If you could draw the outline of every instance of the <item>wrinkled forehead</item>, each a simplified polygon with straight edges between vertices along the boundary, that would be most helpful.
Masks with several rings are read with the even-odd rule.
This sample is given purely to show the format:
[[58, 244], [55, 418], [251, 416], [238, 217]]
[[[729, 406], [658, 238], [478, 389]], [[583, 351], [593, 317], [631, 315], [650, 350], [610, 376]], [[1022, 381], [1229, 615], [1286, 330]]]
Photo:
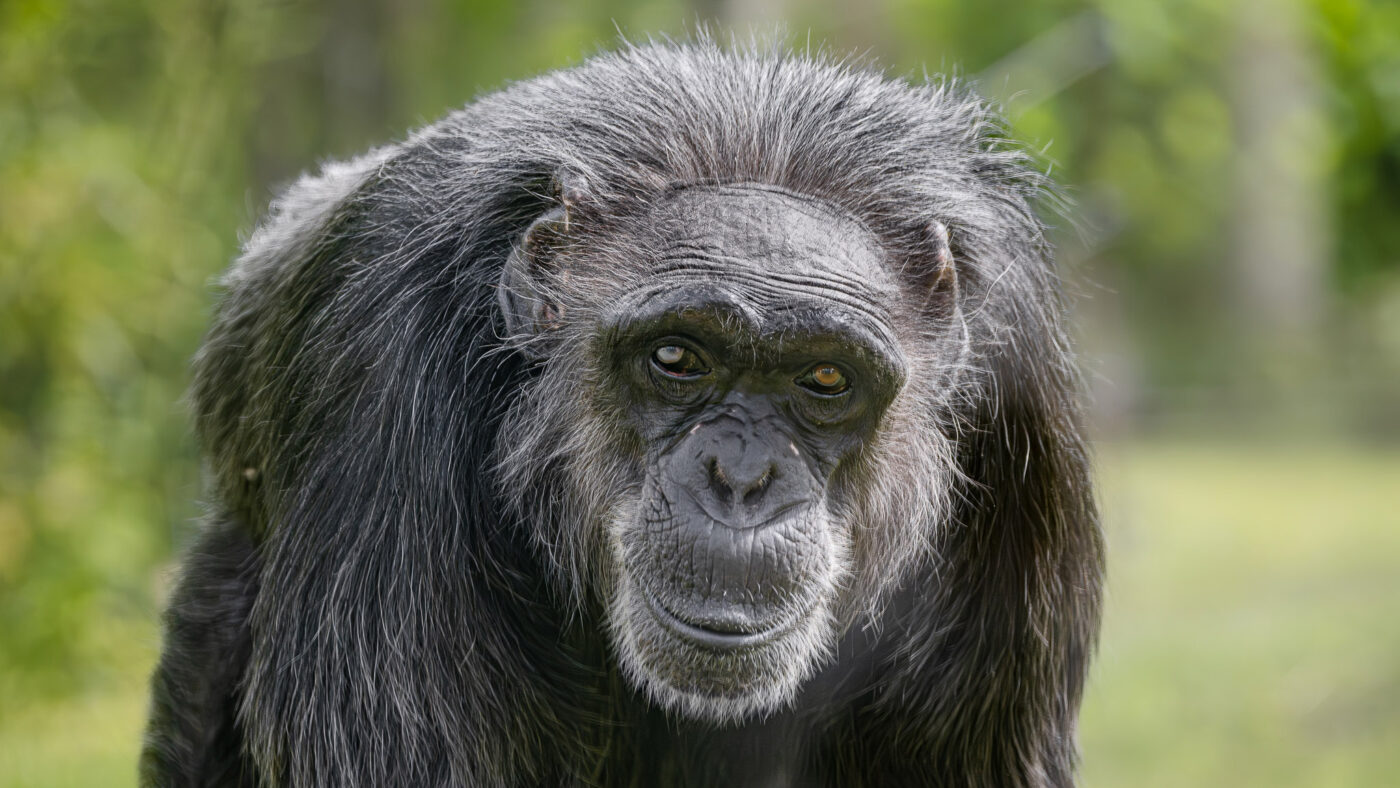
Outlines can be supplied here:
[[818, 200], [763, 185], [689, 186], [654, 204], [649, 219], [651, 241], [638, 278], [604, 311], [603, 324], [619, 335], [647, 336], [665, 332], [723, 334], [758, 349], [777, 337], [779, 345], [800, 337], [887, 360], [892, 369], [900, 366], [901, 353], [889, 309], [899, 302], [898, 286], [878, 240], [861, 222]]
[[816, 199], [758, 183], [719, 186], [694, 186], [680, 190], [655, 206], [654, 225], [661, 235], [662, 248], [657, 251], [658, 270], [665, 271], [678, 260], [702, 260], [741, 272], [782, 277], [806, 275], [842, 288], [865, 292], [879, 302], [894, 290], [894, 282], [884, 263], [884, 254], [876, 238], [857, 220]]

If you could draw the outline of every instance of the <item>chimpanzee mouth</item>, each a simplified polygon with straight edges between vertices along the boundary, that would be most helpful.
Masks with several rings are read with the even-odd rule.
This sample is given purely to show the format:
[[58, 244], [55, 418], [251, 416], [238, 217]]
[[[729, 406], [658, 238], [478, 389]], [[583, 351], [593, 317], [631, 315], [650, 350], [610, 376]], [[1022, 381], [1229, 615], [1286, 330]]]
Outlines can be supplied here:
[[673, 634], [700, 646], [728, 650], [762, 645], [775, 640], [791, 628], [800, 619], [800, 614], [787, 617], [772, 626], [759, 629], [749, 629], [735, 622], [698, 624], [687, 621], [669, 610], [650, 593], [644, 591], [643, 596], [652, 615], [662, 626]]

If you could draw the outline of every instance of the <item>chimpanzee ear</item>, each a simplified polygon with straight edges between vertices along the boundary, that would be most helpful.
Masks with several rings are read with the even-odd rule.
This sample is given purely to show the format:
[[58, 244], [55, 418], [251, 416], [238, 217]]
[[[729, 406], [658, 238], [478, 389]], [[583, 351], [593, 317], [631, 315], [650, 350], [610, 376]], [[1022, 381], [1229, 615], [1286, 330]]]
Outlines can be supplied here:
[[929, 317], [931, 325], [943, 327], [947, 339], [955, 349], [944, 367], [948, 376], [945, 382], [950, 384], [960, 374], [959, 369], [971, 352], [970, 335], [961, 303], [957, 270], [948, 229], [941, 221], [933, 220], [924, 229], [924, 261], [920, 268], [919, 286], [923, 288], [923, 313]]
[[504, 265], [497, 293], [509, 340], [529, 356], [539, 358], [545, 354], [544, 336], [562, 326], [564, 314], [556, 294], [551, 292], [550, 283], [558, 280], [560, 250], [567, 241], [573, 209], [580, 197], [576, 191], [556, 185], [557, 204], [533, 221], [520, 236]]
[[920, 267], [919, 285], [924, 289], [924, 311], [932, 311], [944, 317], [955, 317], [959, 307], [957, 274], [948, 229], [941, 221], [933, 220], [924, 229], [923, 257], [925, 261]]

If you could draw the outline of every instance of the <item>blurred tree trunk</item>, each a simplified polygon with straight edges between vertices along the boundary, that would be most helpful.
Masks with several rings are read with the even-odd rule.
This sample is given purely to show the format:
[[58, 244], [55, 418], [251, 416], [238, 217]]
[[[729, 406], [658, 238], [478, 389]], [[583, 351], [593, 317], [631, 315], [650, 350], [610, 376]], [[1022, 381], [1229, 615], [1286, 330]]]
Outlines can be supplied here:
[[702, 22], [717, 25], [717, 31], [726, 34], [730, 31], [745, 35], [751, 30], [759, 32], [772, 29], [776, 23], [784, 19], [787, 10], [785, 0], [690, 0], [693, 17]]
[[351, 156], [395, 135], [390, 79], [383, 47], [400, 7], [389, 0], [323, 0], [279, 17], [279, 21], [298, 29], [290, 36], [283, 30], [268, 32], [304, 44], [291, 47], [287, 55], [265, 63], [256, 82], [260, 94], [251, 130], [252, 181], [258, 200], [323, 159]]
[[390, 0], [331, 0], [327, 7], [325, 30], [319, 45], [325, 116], [332, 123], [324, 132], [330, 147], [337, 151], [357, 152], [368, 145], [377, 143], [397, 133], [388, 127], [392, 109], [389, 90], [389, 78], [383, 46], [398, 5]]
[[1321, 105], [1319, 63], [1305, 35], [1302, 5], [1295, 0], [1240, 0], [1237, 10], [1233, 64], [1227, 71], [1236, 129], [1237, 151], [1233, 176], [1235, 199], [1231, 231], [1231, 256], [1239, 327], [1247, 347], [1263, 365], [1266, 380], [1307, 375], [1323, 322], [1327, 292], [1326, 272], [1332, 245], [1327, 211], [1329, 187], [1324, 169], [1328, 142], [1325, 115]]

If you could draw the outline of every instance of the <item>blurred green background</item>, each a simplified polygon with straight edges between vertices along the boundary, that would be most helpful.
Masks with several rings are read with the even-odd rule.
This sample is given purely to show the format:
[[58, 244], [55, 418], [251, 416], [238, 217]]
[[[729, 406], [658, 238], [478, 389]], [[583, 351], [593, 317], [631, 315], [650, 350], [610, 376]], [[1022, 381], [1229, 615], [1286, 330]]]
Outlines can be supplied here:
[[219, 274], [278, 186], [325, 159], [355, 154], [511, 81], [574, 62], [623, 36], [682, 35], [700, 18], [739, 31], [783, 21], [795, 45], [869, 53], [898, 77], [957, 72], [1003, 103], [1016, 133], [1040, 151], [1076, 201], [1076, 224], [1058, 228], [1061, 258], [1077, 288], [1077, 328], [1090, 384], [1111, 558], [1107, 620], [1081, 724], [1084, 783], [1091, 786], [1367, 786], [1400, 783], [1400, 5], [1378, 0], [1055, 0], [679, 1], [475, 2], [468, 0], [204, 0], [5, 0], [0, 3], [0, 786], [131, 785], [149, 674], [160, 643], [157, 621], [174, 558], [199, 515], [199, 461], [181, 399]]

